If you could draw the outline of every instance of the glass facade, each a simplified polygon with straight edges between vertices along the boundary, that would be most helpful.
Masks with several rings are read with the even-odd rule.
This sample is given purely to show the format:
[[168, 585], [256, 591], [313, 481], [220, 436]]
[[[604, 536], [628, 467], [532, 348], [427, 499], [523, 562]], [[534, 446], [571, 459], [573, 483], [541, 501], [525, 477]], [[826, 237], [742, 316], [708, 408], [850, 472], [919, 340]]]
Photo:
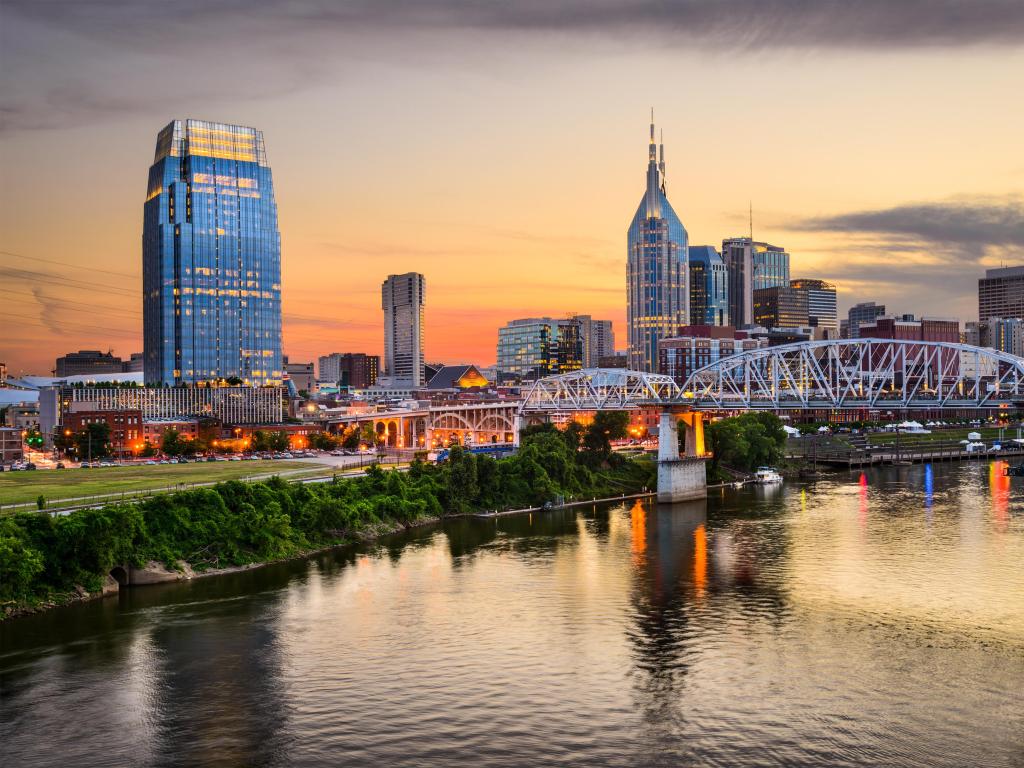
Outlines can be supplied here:
[[687, 324], [689, 315], [688, 274], [688, 234], [669, 202], [665, 190], [665, 168], [663, 144], [659, 160], [652, 121], [651, 128], [646, 192], [630, 225], [627, 236], [627, 314], [629, 357], [629, 369], [653, 372], [658, 368], [658, 340], [676, 335], [680, 326]]
[[805, 327], [809, 325], [807, 292], [787, 286], [783, 287], [760, 288], [753, 291], [753, 303], [754, 323], [767, 329], [789, 329]]
[[498, 331], [497, 366], [499, 372], [523, 379], [535, 379], [545, 376], [579, 370], [583, 367], [584, 344], [581, 332], [581, 324], [578, 319], [529, 318], [511, 321]]
[[835, 285], [822, 280], [814, 279], [797, 279], [790, 282], [791, 287], [807, 294], [808, 318], [809, 326], [828, 329], [838, 332], [838, 325], [837, 294]]
[[789, 286], [790, 280], [789, 254], [782, 248], [745, 237], [723, 240], [722, 255], [728, 270], [729, 278], [728, 294], [730, 319], [733, 325], [741, 327], [753, 324], [753, 291], [765, 288]]
[[713, 246], [689, 246], [690, 302], [690, 325], [705, 325], [724, 326], [730, 324], [728, 291], [730, 278], [724, 260]]
[[247, 385], [280, 384], [282, 380], [280, 238], [272, 179], [261, 132], [251, 128], [189, 119], [174, 121], [159, 133], [144, 208], [143, 245], [144, 371], [146, 383], [182, 384], [237, 377]]

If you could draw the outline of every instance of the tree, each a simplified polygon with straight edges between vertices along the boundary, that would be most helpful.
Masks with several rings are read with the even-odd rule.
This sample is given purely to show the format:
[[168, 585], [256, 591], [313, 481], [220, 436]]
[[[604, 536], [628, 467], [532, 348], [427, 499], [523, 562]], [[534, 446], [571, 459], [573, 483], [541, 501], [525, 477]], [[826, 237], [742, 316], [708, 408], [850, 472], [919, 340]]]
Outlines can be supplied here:
[[341, 440], [341, 445], [345, 450], [354, 451], [359, 448], [360, 440], [360, 430], [354, 426], [346, 429]]
[[86, 461], [110, 455], [110, 426], [104, 422], [95, 422], [86, 425], [85, 429], [74, 435], [77, 456], [79, 460]]
[[162, 433], [161, 440], [161, 449], [163, 453], [169, 456], [174, 456], [183, 455], [185, 448], [184, 443], [186, 442], [175, 429], [169, 428]]
[[373, 424], [369, 422], [367, 422], [362, 425], [361, 429], [360, 442], [365, 444], [371, 447], [375, 446], [379, 442], [383, 442], [377, 433]]
[[449, 510], [460, 513], [473, 506], [479, 494], [476, 457], [461, 446], [455, 445], [451, 447], [447, 461], [447, 498]]
[[583, 436], [583, 447], [592, 464], [606, 462], [611, 454], [611, 441], [623, 439], [627, 436], [627, 430], [629, 423], [629, 414], [624, 411], [598, 411]]
[[332, 434], [325, 432], [315, 432], [309, 436], [309, 443], [312, 448], [319, 450], [332, 450], [336, 448], [338, 444], [338, 439]]
[[70, 430], [66, 430], [61, 424], [54, 427], [53, 436], [53, 441], [55, 449], [61, 453], [66, 453], [74, 448], [75, 444], [75, 436]]
[[786, 437], [781, 420], [772, 413], [747, 413], [739, 416], [712, 422], [705, 427], [705, 440], [713, 455], [712, 462], [714, 470], [723, 465], [749, 472], [759, 466], [774, 464], [782, 458]]

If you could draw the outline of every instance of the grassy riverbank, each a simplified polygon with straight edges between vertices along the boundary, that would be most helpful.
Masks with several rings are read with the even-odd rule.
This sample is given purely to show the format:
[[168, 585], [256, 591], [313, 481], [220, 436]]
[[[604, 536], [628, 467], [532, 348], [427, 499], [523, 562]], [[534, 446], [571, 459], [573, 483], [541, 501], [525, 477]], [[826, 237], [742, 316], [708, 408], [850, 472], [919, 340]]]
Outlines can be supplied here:
[[269, 461], [209, 462], [174, 465], [144, 465], [109, 467], [89, 469], [41, 470], [33, 472], [0, 472], [0, 505], [35, 502], [39, 495], [43, 495], [51, 507], [66, 499], [109, 494], [131, 493], [148, 490], [165, 489], [171, 486], [225, 481], [277, 474], [286, 474], [324, 469], [325, 465], [296, 461]]
[[21, 512], [0, 518], [0, 615], [7, 616], [30, 608], [62, 604], [99, 591], [113, 568], [155, 561], [173, 569], [189, 567], [196, 572], [280, 560], [426, 519], [481, 510], [525, 507], [564, 497], [607, 496], [635, 492], [655, 484], [653, 463], [627, 460], [610, 452], [605, 441], [584, 445], [576, 432], [568, 435], [549, 429], [525, 436], [521, 449], [513, 457], [497, 460], [453, 449], [450, 459], [441, 465], [414, 464], [408, 472], [384, 471], [374, 466], [362, 477], [311, 485], [289, 482], [279, 477], [257, 482], [228, 481], [212, 487], [156, 495], [136, 503], [118, 503], [55, 517], [45, 513]]

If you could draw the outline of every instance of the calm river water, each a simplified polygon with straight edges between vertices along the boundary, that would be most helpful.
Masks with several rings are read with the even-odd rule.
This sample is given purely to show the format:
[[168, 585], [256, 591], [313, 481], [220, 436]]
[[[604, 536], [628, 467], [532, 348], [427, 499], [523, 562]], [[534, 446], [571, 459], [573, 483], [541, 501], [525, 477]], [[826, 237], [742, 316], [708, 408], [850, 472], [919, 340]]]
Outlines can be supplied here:
[[4, 766], [541, 766], [753, 765], [1024, 766], [1024, 480], [1003, 478], [998, 463], [890, 468], [771, 489], [717, 490], [707, 503], [663, 507], [631, 502], [487, 521], [460, 520], [359, 548], [230, 576], [132, 591], [119, 597], [0, 624], [0, 759]]

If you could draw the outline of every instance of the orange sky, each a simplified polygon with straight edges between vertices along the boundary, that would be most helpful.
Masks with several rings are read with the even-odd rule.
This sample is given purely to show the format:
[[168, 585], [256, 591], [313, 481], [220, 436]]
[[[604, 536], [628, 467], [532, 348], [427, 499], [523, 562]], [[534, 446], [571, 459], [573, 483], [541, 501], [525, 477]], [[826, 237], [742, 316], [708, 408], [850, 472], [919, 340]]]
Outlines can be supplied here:
[[833, 279], [839, 284], [841, 310], [860, 300], [878, 300], [894, 311], [975, 319], [977, 278], [987, 264], [1024, 263], [1024, 158], [1021, 151], [1023, 50], [998, 39], [919, 46], [861, 44], [735, 49], [698, 39], [688, 46], [589, 31], [391, 30], [387, 19], [366, 21], [365, 35], [286, 32], [255, 67], [263, 81], [239, 93], [227, 71], [254, 55], [238, 40], [230, 40], [220, 58], [205, 47], [172, 83], [174, 44], [145, 36], [124, 44], [105, 26], [72, 25], [18, 8], [3, 11], [0, 84], [9, 116], [0, 135], [0, 355], [13, 373], [49, 371], [56, 356], [81, 348], [141, 351], [140, 241], [145, 183], [157, 131], [172, 118], [192, 117], [257, 126], [263, 131], [276, 185], [282, 240], [285, 352], [296, 361], [335, 351], [381, 352], [380, 282], [390, 273], [421, 271], [427, 279], [426, 348], [428, 361], [493, 363], [498, 326], [515, 317], [579, 312], [613, 319], [618, 347], [625, 346], [625, 232], [643, 192], [649, 107], [665, 134], [669, 196], [696, 245], [747, 233], [747, 203], [753, 202], [755, 236], [790, 249], [793, 275]]

